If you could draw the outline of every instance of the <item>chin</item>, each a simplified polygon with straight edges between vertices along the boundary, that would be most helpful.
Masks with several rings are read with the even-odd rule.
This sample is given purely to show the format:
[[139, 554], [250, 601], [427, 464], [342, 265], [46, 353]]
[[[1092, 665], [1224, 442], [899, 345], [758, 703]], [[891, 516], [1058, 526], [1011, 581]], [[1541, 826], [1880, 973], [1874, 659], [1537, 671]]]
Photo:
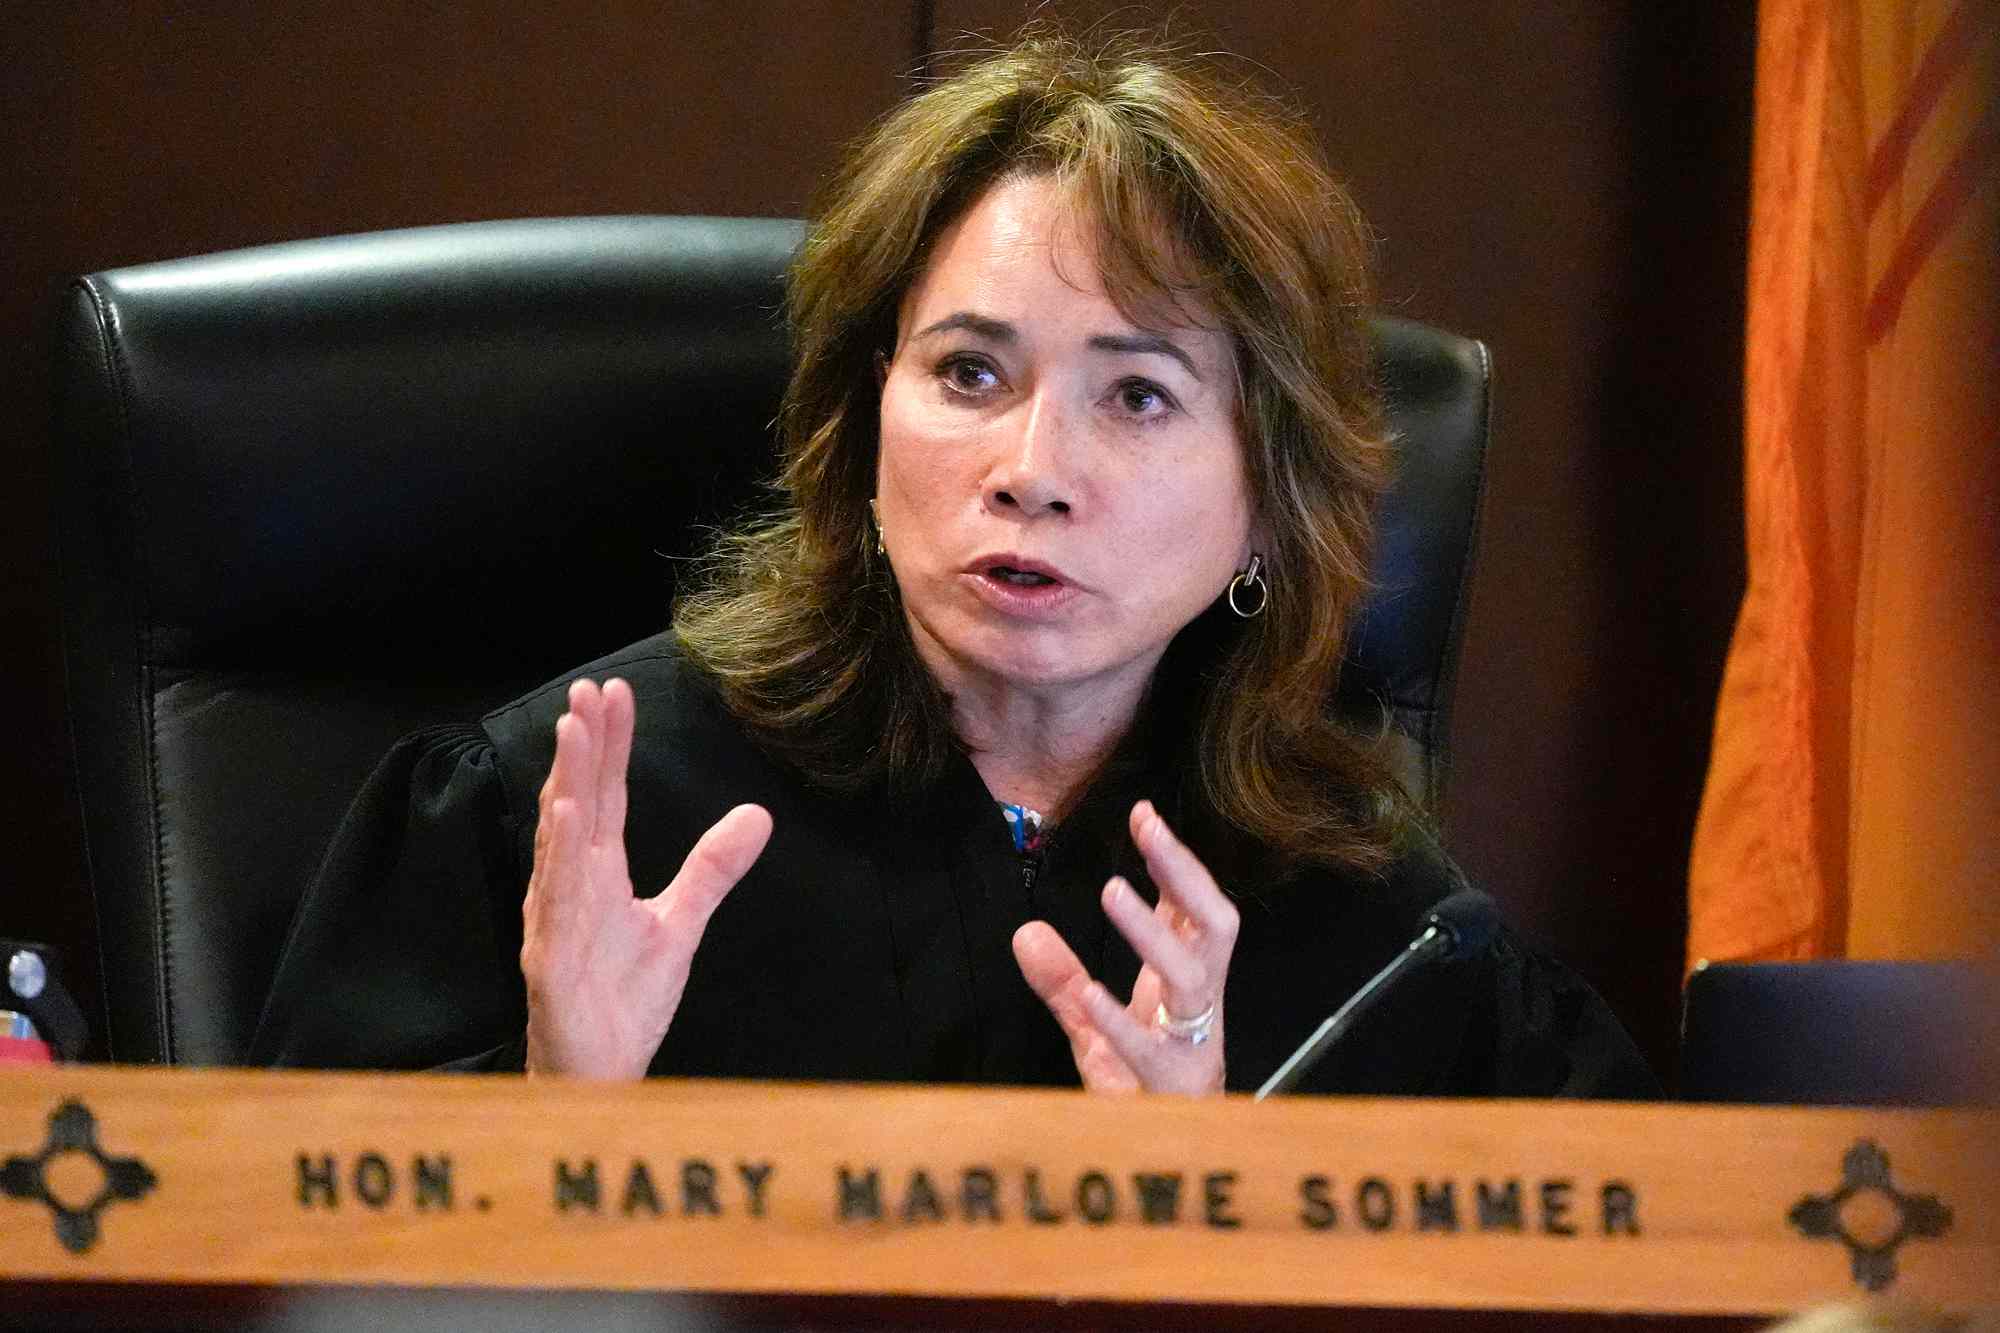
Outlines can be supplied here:
[[976, 623], [936, 627], [927, 637], [953, 670], [1010, 684], [1032, 687], [1054, 686], [1089, 675], [1066, 635], [1021, 632], [1016, 626], [1006, 628]]
[[1037, 652], [966, 653], [961, 659], [982, 674], [1018, 686], [1032, 688], [1056, 687], [1088, 678], [1093, 672], [1063, 655]]
[[961, 663], [985, 676], [1023, 689], [1038, 690], [1056, 689], [1116, 675], [1116, 664], [1109, 663], [1069, 637], [1001, 635], [982, 635], [963, 645], [964, 651], [953, 652]]
[[1117, 676], [1121, 668], [1144, 654], [1123, 653], [1117, 636], [1103, 634], [1101, 626], [1026, 624], [994, 616], [982, 606], [967, 611], [954, 605], [935, 617], [920, 615], [913, 618], [920, 657], [935, 651], [948, 661], [946, 675], [954, 671], [1031, 691], [1053, 690]]

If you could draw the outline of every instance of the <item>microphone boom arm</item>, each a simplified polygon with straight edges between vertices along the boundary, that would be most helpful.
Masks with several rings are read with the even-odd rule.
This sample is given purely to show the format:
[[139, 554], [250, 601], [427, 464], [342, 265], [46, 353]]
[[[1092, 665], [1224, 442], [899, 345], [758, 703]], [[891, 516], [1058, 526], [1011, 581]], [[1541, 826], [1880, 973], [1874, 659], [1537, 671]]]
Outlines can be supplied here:
[[1274, 1094], [1290, 1092], [1330, 1049], [1402, 974], [1450, 950], [1454, 940], [1448, 930], [1433, 922], [1417, 937], [1334, 1012], [1296, 1049], [1257, 1091], [1254, 1099], [1260, 1101]]

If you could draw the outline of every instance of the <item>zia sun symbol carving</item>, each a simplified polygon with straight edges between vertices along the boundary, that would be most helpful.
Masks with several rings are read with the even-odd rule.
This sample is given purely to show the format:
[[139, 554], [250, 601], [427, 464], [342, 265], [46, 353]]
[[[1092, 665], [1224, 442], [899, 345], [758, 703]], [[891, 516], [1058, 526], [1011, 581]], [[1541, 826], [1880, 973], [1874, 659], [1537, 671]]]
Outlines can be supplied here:
[[137, 1158], [107, 1155], [98, 1143], [95, 1116], [78, 1100], [66, 1100], [50, 1115], [47, 1139], [39, 1151], [31, 1155], [12, 1155], [0, 1164], [0, 1195], [45, 1203], [52, 1211], [56, 1236], [69, 1251], [80, 1254], [89, 1250], [99, 1237], [99, 1211], [115, 1200], [139, 1200], [158, 1183], [154, 1172]]
[[1888, 1156], [1873, 1140], [1859, 1140], [1843, 1157], [1843, 1183], [1830, 1195], [1807, 1195], [1791, 1208], [1788, 1220], [1808, 1238], [1837, 1238], [1849, 1249], [1854, 1280], [1871, 1293], [1887, 1288], [1896, 1278], [1896, 1250], [1906, 1239], [1942, 1237], [1952, 1224], [1952, 1211], [1933, 1194], [1905, 1194], [1892, 1183]]

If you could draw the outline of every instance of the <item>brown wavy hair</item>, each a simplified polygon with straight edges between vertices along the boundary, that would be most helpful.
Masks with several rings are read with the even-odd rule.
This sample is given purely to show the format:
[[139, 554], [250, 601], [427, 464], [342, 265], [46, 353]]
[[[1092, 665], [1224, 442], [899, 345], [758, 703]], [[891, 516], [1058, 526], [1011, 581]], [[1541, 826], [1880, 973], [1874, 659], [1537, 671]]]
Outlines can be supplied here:
[[1328, 715], [1346, 632], [1366, 587], [1372, 510], [1389, 466], [1368, 332], [1370, 238], [1355, 205], [1326, 169], [1303, 118], [1280, 102], [1162, 45], [1123, 35], [1081, 40], [1044, 27], [968, 65], [894, 109], [856, 144], [822, 192], [787, 288], [796, 361], [779, 419], [782, 459], [775, 512], [720, 541], [703, 585], [676, 608], [678, 640], [760, 742], [832, 788], [932, 780], [961, 746], [952, 729], [949, 701], [918, 660], [887, 565], [875, 552], [870, 513], [878, 450], [877, 354], [894, 346], [899, 305], [924, 266], [934, 238], [1000, 178], [1023, 173], [1051, 175], [1095, 231], [1106, 293], [1127, 313], [1200, 305], [1220, 319], [1236, 347], [1240, 431], [1255, 508], [1268, 539], [1269, 608], [1249, 623], [1212, 611], [1173, 646], [1201, 640], [1203, 661], [1179, 677], [1207, 810], [1284, 860], [1373, 868], [1384, 863], [1402, 807], [1376, 747]]

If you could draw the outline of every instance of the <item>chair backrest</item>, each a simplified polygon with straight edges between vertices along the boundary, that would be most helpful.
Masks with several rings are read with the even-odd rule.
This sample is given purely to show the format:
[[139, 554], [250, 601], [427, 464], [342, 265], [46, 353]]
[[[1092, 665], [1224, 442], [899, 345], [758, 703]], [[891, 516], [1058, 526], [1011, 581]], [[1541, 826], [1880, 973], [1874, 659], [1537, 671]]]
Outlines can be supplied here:
[[[472, 718], [569, 666], [654, 631], [667, 619], [678, 566], [715, 526], [757, 504], [773, 460], [771, 425], [788, 365], [781, 278], [802, 233], [796, 221], [633, 216], [467, 224], [299, 242], [117, 270], [79, 279], [63, 311], [58, 422], [65, 664], [114, 1059], [214, 1064], [243, 1057], [295, 904], [352, 792], [395, 738], [422, 725]], [[1387, 318], [1377, 328], [1403, 473], [1384, 511], [1376, 598], [1362, 618], [1342, 705], [1393, 722], [1405, 782], [1432, 803], [1442, 796], [1449, 702], [1487, 435], [1487, 360], [1479, 343]]]

